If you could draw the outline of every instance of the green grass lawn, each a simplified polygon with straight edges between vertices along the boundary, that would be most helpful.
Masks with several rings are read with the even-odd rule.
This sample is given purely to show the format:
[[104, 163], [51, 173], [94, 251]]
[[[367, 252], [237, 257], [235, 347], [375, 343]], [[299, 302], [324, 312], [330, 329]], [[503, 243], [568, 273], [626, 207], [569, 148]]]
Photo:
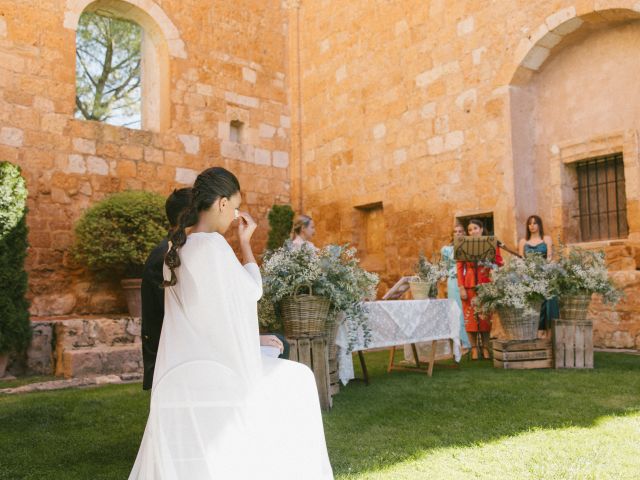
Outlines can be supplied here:
[[[334, 409], [324, 417], [329, 452], [337, 479], [447, 479], [452, 478], [575, 479], [640, 478], [640, 356], [617, 354], [596, 354], [596, 369], [592, 371], [504, 371], [492, 369], [489, 362], [464, 362], [461, 370], [437, 369], [432, 378], [416, 373], [395, 372], [389, 375], [384, 372], [386, 352], [366, 354], [372, 382], [370, 386], [354, 381], [334, 397]], [[136, 384], [0, 397], [0, 479], [126, 479], [134, 460], [146, 420], [149, 396]]]

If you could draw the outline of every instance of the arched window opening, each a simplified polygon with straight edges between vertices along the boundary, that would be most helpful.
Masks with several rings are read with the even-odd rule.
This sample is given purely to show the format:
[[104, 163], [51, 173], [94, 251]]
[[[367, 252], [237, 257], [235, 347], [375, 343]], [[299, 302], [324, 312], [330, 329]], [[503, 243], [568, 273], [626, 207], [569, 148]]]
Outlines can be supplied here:
[[142, 52], [143, 30], [138, 24], [132, 21], [115, 17], [109, 12], [87, 11], [80, 16], [76, 36], [76, 118], [98, 121], [114, 125], [136, 128], [142, 128]]

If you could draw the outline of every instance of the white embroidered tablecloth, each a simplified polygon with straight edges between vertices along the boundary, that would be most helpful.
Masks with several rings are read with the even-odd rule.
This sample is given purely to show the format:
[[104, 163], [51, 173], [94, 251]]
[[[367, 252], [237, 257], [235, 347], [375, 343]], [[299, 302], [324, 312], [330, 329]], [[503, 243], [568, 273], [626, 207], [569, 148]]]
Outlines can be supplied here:
[[354, 370], [351, 352], [369, 349], [397, 346], [414, 343], [448, 339], [454, 340], [454, 357], [456, 361], [460, 361], [460, 310], [455, 301], [446, 299], [429, 299], [427, 300], [390, 300], [370, 302], [365, 302], [365, 308], [368, 314], [368, 325], [371, 332], [370, 342], [365, 349], [364, 340], [361, 333], [351, 351], [348, 351], [348, 329], [344, 321], [339, 327], [336, 339], [338, 350], [339, 377], [343, 384], [354, 378]]

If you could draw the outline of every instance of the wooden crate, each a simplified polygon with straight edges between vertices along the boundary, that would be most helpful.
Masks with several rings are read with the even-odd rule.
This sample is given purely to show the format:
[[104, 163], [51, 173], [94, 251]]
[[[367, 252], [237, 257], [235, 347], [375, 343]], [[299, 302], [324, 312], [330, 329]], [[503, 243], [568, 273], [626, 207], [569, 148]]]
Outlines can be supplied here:
[[594, 368], [593, 353], [593, 325], [592, 321], [573, 321], [558, 319], [553, 321], [553, 343], [555, 363], [555, 368]]
[[329, 370], [330, 390], [331, 396], [335, 395], [339, 393], [340, 386], [340, 382], [338, 374], [338, 365], [337, 358], [329, 358]]
[[553, 368], [553, 354], [551, 341], [544, 339], [537, 339], [526, 341], [502, 340], [496, 340], [492, 341], [494, 362], [494, 367], [506, 369], [528, 369]]
[[320, 337], [286, 338], [290, 345], [290, 360], [305, 364], [313, 371], [315, 378], [319, 396], [321, 408], [328, 411], [332, 406], [330, 379], [330, 371], [329, 367], [327, 342], [325, 336], [318, 336]]

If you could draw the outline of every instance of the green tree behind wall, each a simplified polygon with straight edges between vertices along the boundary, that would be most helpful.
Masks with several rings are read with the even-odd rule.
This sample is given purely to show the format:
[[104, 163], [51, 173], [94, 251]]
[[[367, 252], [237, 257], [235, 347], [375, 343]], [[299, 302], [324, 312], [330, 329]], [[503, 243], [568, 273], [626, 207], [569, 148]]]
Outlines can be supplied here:
[[89, 12], [81, 14], [76, 35], [76, 117], [136, 128], [140, 128], [141, 118], [141, 60], [142, 30], [140, 26], [130, 21], [108, 17]]
[[27, 207], [27, 190], [25, 181], [21, 174], [19, 167], [7, 162], [0, 162], [0, 353], [17, 352], [23, 351], [29, 346], [32, 334], [28, 309], [29, 305], [26, 296], [28, 285], [28, 280], [25, 268], [25, 261], [28, 244], [26, 219]]

